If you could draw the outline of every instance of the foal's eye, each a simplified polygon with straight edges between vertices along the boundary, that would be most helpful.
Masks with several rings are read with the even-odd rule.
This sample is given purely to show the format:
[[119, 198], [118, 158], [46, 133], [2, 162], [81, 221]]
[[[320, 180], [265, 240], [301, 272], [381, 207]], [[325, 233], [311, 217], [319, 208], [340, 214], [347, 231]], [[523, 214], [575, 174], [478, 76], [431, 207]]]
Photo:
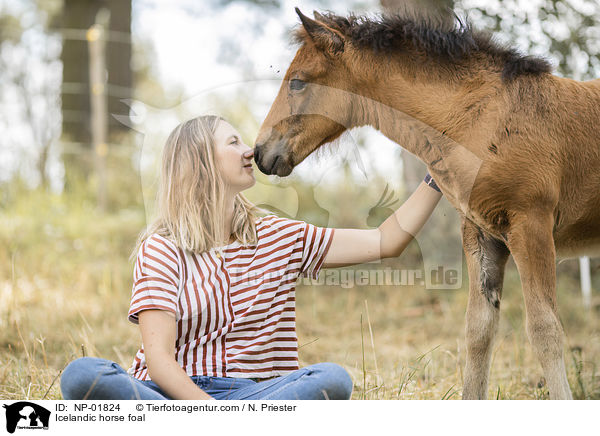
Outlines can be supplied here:
[[303, 81], [298, 79], [292, 79], [290, 83], [290, 89], [296, 91], [298, 91], [304, 89], [306, 85], [306, 82]]

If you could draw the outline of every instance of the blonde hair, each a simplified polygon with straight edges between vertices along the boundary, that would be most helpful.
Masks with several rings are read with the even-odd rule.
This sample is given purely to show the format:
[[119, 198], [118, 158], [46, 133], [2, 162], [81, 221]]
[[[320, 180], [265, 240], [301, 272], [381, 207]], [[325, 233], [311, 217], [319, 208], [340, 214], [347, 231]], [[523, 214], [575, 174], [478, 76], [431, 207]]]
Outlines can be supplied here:
[[[156, 200], [156, 218], [139, 237], [132, 258], [136, 256], [139, 248], [147, 238], [156, 233], [170, 240], [179, 248], [196, 253], [200, 253], [227, 244], [230, 236], [224, 234], [225, 184], [214, 160], [215, 139], [214, 135], [218, 125], [224, 119], [207, 114], [181, 123], [170, 133], [163, 150], [159, 184]], [[259, 210], [239, 192], [234, 200], [232, 235], [244, 245], [255, 244], [257, 240], [255, 222]]]

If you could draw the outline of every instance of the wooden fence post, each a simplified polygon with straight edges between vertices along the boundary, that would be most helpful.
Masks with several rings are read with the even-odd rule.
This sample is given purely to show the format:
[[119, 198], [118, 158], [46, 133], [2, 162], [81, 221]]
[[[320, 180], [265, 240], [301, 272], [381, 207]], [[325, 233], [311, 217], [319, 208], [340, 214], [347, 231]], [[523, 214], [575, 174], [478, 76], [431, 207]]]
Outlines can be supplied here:
[[106, 58], [105, 48], [106, 44], [105, 33], [109, 23], [110, 12], [104, 8], [98, 11], [95, 24], [88, 29], [86, 36], [88, 42], [90, 86], [91, 122], [92, 151], [97, 180], [97, 206], [100, 211], [106, 210], [107, 191], [106, 157], [108, 153], [107, 136], [108, 124], [107, 101], [106, 87], [107, 81]]

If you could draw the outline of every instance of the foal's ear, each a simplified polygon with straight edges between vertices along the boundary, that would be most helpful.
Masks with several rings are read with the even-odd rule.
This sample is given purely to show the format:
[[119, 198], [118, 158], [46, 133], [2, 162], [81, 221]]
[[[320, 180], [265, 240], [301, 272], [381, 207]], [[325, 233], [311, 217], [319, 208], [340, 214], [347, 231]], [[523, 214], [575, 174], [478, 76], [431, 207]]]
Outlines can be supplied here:
[[344, 38], [342, 34], [321, 22], [312, 19], [306, 16], [296, 7], [295, 10], [299, 17], [305, 30], [317, 48], [327, 53], [335, 55], [344, 51]]
[[315, 20], [320, 21], [325, 23], [326, 21], [325, 17], [322, 14], [315, 10], [313, 10], [313, 15]]

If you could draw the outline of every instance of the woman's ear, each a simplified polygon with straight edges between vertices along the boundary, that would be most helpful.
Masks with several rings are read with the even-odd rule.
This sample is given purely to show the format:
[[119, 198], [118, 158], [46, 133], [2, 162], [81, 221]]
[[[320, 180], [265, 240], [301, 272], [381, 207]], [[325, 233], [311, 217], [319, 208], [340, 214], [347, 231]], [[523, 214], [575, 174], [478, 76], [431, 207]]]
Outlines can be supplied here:
[[323, 23], [312, 19], [306, 16], [296, 7], [295, 9], [300, 19], [305, 30], [317, 48], [327, 54], [336, 55], [343, 52], [345, 43], [344, 36], [339, 32], [329, 27]]

